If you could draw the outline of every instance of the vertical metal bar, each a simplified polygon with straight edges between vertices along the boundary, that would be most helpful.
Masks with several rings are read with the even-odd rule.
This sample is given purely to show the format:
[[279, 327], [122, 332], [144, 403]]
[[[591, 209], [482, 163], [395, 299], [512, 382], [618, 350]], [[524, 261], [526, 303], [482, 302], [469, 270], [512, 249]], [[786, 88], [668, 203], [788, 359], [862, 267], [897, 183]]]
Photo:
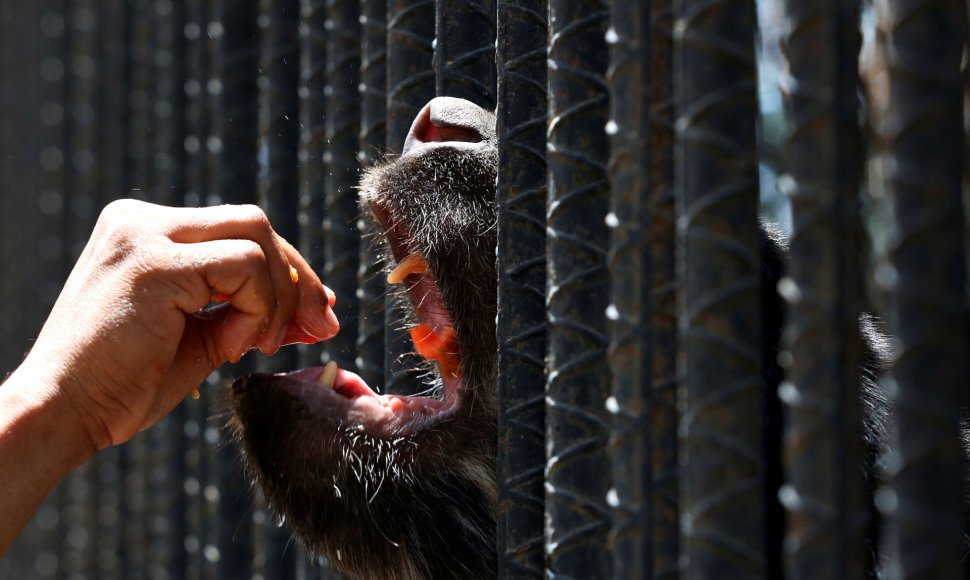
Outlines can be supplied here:
[[[412, 121], [420, 109], [435, 96], [435, 76], [432, 68], [435, 27], [435, 11], [434, 0], [388, 0], [387, 51], [387, 142], [388, 152], [400, 152]], [[406, 394], [414, 394], [422, 389], [414, 372], [405, 372], [414, 366], [409, 364], [413, 350], [408, 335], [401, 326], [404, 317], [398, 310], [394, 299], [388, 294], [385, 303], [385, 391]]]
[[863, 297], [861, 247], [862, 233], [858, 195], [863, 157], [858, 121], [858, 55], [861, 43], [858, 26], [859, 6], [852, 0], [839, 1], [787, 0], [785, 7], [791, 25], [784, 45], [789, 71], [784, 90], [790, 127], [784, 155], [785, 174], [779, 181], [792, 203], [793, 223], [789, 272], [780, 287], [790, 309], [785, 343], [791, 362], [779, 392], [788, 406], [785, 446], [788, 481], [780, 495], [789, 513], [785, 555], [786, 578], [861, 578], [866, 576], [866, 534], [868, 521], [861, 414], [859, 370], [863, 361], [863, 343], [858, 329]]
[[154, 165], [156, 172], [156, 186], [151, 196], [154, 202], [166, 205], [182, 205], [185, 188], [185, 158], [184, 141], [186, 137], [185, 121], [185, 44], [183, 32], [185, 24], [185, 9], [183, 3], [170, 0], [154, 0], [153, 4], [157, 25], [153, 60], [156, 77], [155, 100], [153, 108], [155, 130]]
[[[153, 57], [156, 83], [154, 103], [152, 107], [155, 143], [154, 166], [157, 178], [148, 200], [165, 205], [181, 205], [186, 187], [184, 142], [185, 138], [185, 44], [184, 39], [185, 13], [183, 4], [166, 0], [154, 0], [153, 6], [156, 22], [156, 39]], [[151, 507], [149, 555], [149, 575], [155, 577], [185, 578], [187, 568], [187, 556], [184, 543], [187, 532], [187, 498], [182, 486], [187, 474], [185, 459], [189, 444], [183, 428], [191, 408], [198, 402], [191, 400], [178, 406], [152, 429], [152, 453], [150, 479]]]
[[[186, 45], [185, 52], [186, 79], [184, 83], [186, 136], [184, 140], [186, 184], [184, 203], [188, 206], [202, 205], [207, 197], [210, 182], [207, 149], [211, 117], [207, 113], [209, 69], [208, 54], [208, 30], [210, 18], [209, 5], [203, 0], [192, 0], [185, 3], [185, 23], [183, 30]], [[186, 474], [182, 487], [187, 497], [186, 534], [183, 540], [187, 561], [186, 580], [201, 580], [204, 576], [204, 555], [206, 544], [206, 503], [204, 492], [208, 480], [206, 472], [209, 449], [203, 437], [205, 427], [208, 393], [212, 386], [208, 381], [200, 390], [200, 400], [187, 402], [187, 416], [183, 426], [188, 446], [185, 458]]]
[[[299, 158], [300, 164], [300, 187], [299, 212], [300, 226], [300, 251], [316, 272], [323, 273], [325, 266], [325, 238], [323, 230], [326, 176], [324, 163], [326, 103], [324, 99], [326, 57], [325, 0], [301, 0], [300, 47], [301, 72], [299, 94], [301, 99], [300, 114], [301, 133]], [[303, 350], [303, 363], [307, 365], [319, 365], [321, 361], [321, 347], [310, 347]]]
[[758, 183], [755, 122], [758, 115], [754, 55], [754, 4], [745, 0], [712, 4], [698, 0], [681, 0], [675, 4], [675, 70], [678, 111], [677, 134], [678, 277], [680, 281], [680, 329], [684, 355], [681, 360], [682, 394], [681, 495], [684, 577], [762, 578], [766, 576], [764, 465], [762, 450], [763, 397], [758, 224]]
[[[202, 517], [199, 574], [203, 580], [218, 580], [224, 577], [220, 569], [222, 532], [226, 526], [221, 513], [221, 483], [223, 463], [219, 452], [220, 434], [212, 418], [217, 409], [222, 368], [207, 376], [204, 388], [200, 389], [200, 404], [196, 414], [200, 430], [200, 459], [201, 465], [200, 496]], [[202, 175], [205, 179], [203, 205], [224, 204], [221, 172], [226, 169], [221, 162], [225, 136], [223, 129], [225, 110], [222, 104], [222, 94], [224, 87], [222, 48], [225, 32], [222, 20], [224, 0], [208, 0], [203, 9], [207, 19], [202, 30], [201, 56], [204, 60], [203, 76], [204, 97], [201, 104], [202, 114], [206, 116]]]
[[603, 314], [609, 301], [606, 262], [609, 234], [604, 220], [608, 210], [609, 188], [606, 174], [609, 146], [604, 129], [608, 116], [608, 94], [604, 76], [609, 62], [605, 37], [608, 20], [607, 8], [600, 3], [557, 0], [550, 3], [550, 43], [548, 51], [549, 122], [548, 135], [547, 275], [548, 375], [546, 386], [546, 423], [547, 449], [545, 506], [547, 567], [553, 577], [604, 578], [610, 575], [612, 560], [606, 548], [609, 518], [606, 496], [610, 486], [610, 463], [606, 452], [609, 418], [605, 405], [610, 386], [606, 357], [608, 328]]
[[437, 0], [434, 52], [433, 57], [436, 81], [436, 95], [462, 98], [473, 102], [489, 110], [494, 110], [496, 103], [496, 73], [495, 60], [496, 38], [496, 0]]
[[[96, 207], [100, 208], [114, 198], [124, 196], [127, 190], [127, 165], [125, 161], [129, 127], [127, 101], [130, 78], [127, 62], [127, 49], [130, 33], [127, 3], [120, 0], [100, 1], [97, 19], [100, 58], [98, 62], [101, 78], [113, 80], [101, 82], [97, 114], [99, 182]], [[122, 450], [118, 447], [110, 447], [99, 452], [97, 460], [97, 481], [95, 499], [97, 506], [94, 530], [97, 540], [97, 572], [94, 576], [100, 578], [117, 578], [122, 574], [119, 557], [123, 542], [122, 506], [121, 501], [123, 496], [121, 466]]]
[[610, 222], [612, 229], [610, 258], [611, 304], [607, 316], [613, 320], [609, 356], [613, 392], [609, 407], [613, 415], [613, 433], [610, 445], [613, 467], [611, 546], [615, 578], [676, 578], [679, 544], [677, 487], [676, 322], [673, 195], [672, 58], [670, 3], [617, 1], [612, 7], [610, 32], [612, 64], [608, 77], [611, 93], [611, 119], [606, 128], [611, 137], [610, 175], [612, 187]]
[[[70, 186], [66, 179], [71, 159], [71, 125], [66, 99], [71, 68], [71, 45], [67, 5], [59, 0], [4, 5], [0, 12], [0, 33], [6, 54], [0, 60], [1, 84], [0, 139], [3, 143], [0, 177], [6, 185], [0, 204], [4, 233], [0, 246], [6, 278], [0, 286], [5, 327], [0, 333], [4, 340], [3, 374], [13, 371], [39, 330], [64, 280], [67, 265], [64, 225], [70, 218]], [[67, 575], [66, 543], [62, 541], [65, 485], [51, 493], [19, 536], [5, 558], [0, 561], [0, 575], [10, 578]]]
[[[258, 0], [224, 0], [221, 7], [222, 41], [219, 56], [221, 60], [220, 127], [221, 143], [218, 189], [221, 199], [228, 203], [258, 203], [258, 91], [257, 80], [259, 68], [258, 17]], [[237, 578], [252, 575], [252, 535], [249, 488], [238, 468], [236, 450], [222, 444], [217, 452], [218, 472], [218, 573], [221, 578]], [[226, 371], [238, 376], [256, 369], [251, 359]], [[210, 408], [213, 416], [217, 416], [217, 410]]]
[[325, 136], [328, 150], [324, 158], [326, 173], [326, 193], [324, 227], [326, 238], [326, 264], [322, 279], [336, 294], [335, 312], [342, 323], [342, 331], [327, 343], [327, 353], [341, 368], [354, 369], [356, 355], [358, 304], [356, 298], [360, 235], [356, 227], [359, 212], [355, 187], [359, 178], [357, 151], [357, 142], [360, 124], [360, 6], [358, 0], [327, 0], [327, 64], [325, 72], [326, 118]]
[[[362, 35], [361, 62], [361, 116], [359, 142], [359, 163], [366, 165], [373, 164], [387, 147], [387, 108], [386, 99], [387, 77], [387, 0], [361, 0]], [[361, 233], [358, 276], [359, 308], [356, 367], [358, 373], [368, 385], [375, 387], [383, 384], [384, 376], [385, 336], [384, 307], [384, 284], [378, 259], [371, 250], [373, 231], [365, 230], [367, 222], [357, 223]]]
[[[75, 261], [90, 233], [96, 214], [95, 199], [99, 198], [98, 173], [99, 164], [94, 157], [97, 149], [96, 94], [99, 83], [97, 65], [97, 39], [98, 35], [95, 3], [89, 0], [81, 0], [68, 6], [65, 12], [65, 24], [70, 30], [70, 48], [65, 64], [69, 87], [64, 99], [67, 121], [72, 127], [70, 142], [65, 153], [67, 177], [73, 189], [70, 217], [64, 224], [67, 228], [61, 230], [61, 247], [67, 269]], [[90, 577], [96, 575], [95, 564], [97, 555], [94, 496], [97, 490], [97, 463], [100, 457], [95, 457], [69, 474], [62, 485], [66, 493], [67, 504], [62, 513], [65, 526], [65, 539], [62, 553], [64, 574]]]
[[[262, 47], [261, 56], [260, 161], [260, 203], [277, 233], [292, 243], [297, 245], [300, 235], [299, 212], [299, 93], [300, 57], [299, 20], [300, 8], [298, 0], [262, 0], [259, 21]], [[276, 525], [275, 518], [262, 498], [258, 497], [255, 502], [254, 520], [257, 530], [254, 572], [268, 578], [290, 579], [295, 577], [297, 550], [287, 548], [292, 538], [287, 530]], [[287, 347], [273, 356], [259, 358], [259, 371], [264, 372], [285, 372], [299, 367], [299, 348]]]
[[963, 139], [961, 61], [967, 35], [965, 5], [955, 0], [927, 3], [904, 0], [886, 2], [884, 20], [887, 43], [890, 113], [880, 130], [888, 148], [883, 165], [888, 188], [893, 197], [893, 232], [889, 262], [877, 268], [877, 281], [887, 292], [889, 332], [896, 340], [895, 365], [888, 388], [895, 405], [895, 424], [890, 435], [889, 484], [877, 496], [878, 505], [887, 518], [886, 547], [889, 560], [887, 578], [963, 578], [962, 562], [965, 549], [961, 528], [964, 467], [960, 447], [960, 412], [967, 400], [964, 386], [969, 375], [968, 360], [964, 210], [961, 197]]
[[[260, 65], [262, 76], [259, 81], [261, 106], [259, 113], [260, 150], [259, 201], [276, 232], [295, 245], [300, 235], [299, 210], [299, 147], [300, 129], [299, 106], [300, 45], [299, 34], [299, 0], [262, 0], [260, 23], [262, 46]], [[260, 359], [261, 372], [291, 371], [299, 364], [296, 349], [285, 348], [272, 357]]]
[[[153, 162], [154, 142], [152, 116], [155, 83], [152, 48], [155, 40], [155, 25], [151, 0], [136, 0], [129, 3], [130, 36], [127, 48], [130, 85], [127, 97], [128, 111], [127, 174], [126, 195], [140, 199], [146, 199], [146, 192], [153, 190], [155, 173]], [[144, 574], [148, 568], [149, 534], [144, 522], [149, 519], [150, 509], [148, 473], [151, 467], [151, 434], [142, 431], [122, 447], [121, 467], [124, 489], [124, 499], [120, 522], [123, 529], [121, 556], [123, 575], [130, 577]]]
[[497, 542], [499, 578], [524, 577], [541, 578], [544, 570], [543, 521], [543, 466], [545, 455], [544, 359], [546, 350], [545, 288], [546, 284], [545, 234], [546, 170], [546, 135], [547, 107], [545, 46], [548, 35], [546, 0], [515, 2], [499, 0], [497, 22], [498, 99], [497, 120], [499, 170], [496, 188], [499, 202], [497, 262], [498, 266], [498, 311], [497, 315], [498, 361], [499, 512]]

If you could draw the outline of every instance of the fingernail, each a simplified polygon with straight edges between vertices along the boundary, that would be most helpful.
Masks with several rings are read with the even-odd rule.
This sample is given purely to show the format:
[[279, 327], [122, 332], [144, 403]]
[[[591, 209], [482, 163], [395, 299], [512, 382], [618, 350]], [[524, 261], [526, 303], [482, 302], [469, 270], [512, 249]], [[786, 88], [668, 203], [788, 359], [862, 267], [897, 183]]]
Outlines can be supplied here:
[[329, 306], [332, 308], [334, 305], [336, 300], [336, 296], [334, 292], [330, 289], [324, 285], [324, 289], [328, 299]]
[[339, 321], [336, 316], [332, 308], [329, 307], [323, 310], [324, 314], [325, 323], [329, 326], [331, 331], [335, 334], [339, 331], [340, 326]]

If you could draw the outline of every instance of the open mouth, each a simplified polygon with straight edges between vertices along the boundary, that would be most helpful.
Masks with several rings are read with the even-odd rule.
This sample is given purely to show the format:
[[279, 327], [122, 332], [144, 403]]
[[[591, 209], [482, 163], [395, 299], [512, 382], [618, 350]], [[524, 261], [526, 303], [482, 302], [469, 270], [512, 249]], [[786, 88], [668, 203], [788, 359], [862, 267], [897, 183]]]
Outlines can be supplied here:
[[[456, 332], [433, 275], [421, 252], [408, 250], [407, 238], [391, 233], [403, 230], [402, 226], [396, 224], [386, 230], [397, 265], [387, 276], [388, 284], [404, 284], [419, 322], [411, 326], [410, 333], [416, 351], [436, 366], [443, 386], [441, 398], [376, 393], [357, 373], [338, 368], [333, 360], [324, 367], [313, 367], [293, 372], [275, 375], [304, 383], [301, 390], [304, 398], [329, 408], [331, 416], [345, 417], [346, 423], [365, 426], [372, 435], [397, 436], [441, 419], [455, 409], [460, 401], [461, 373], [461, 360]], [[384, 226], [390, 218], [387, 214], [375, 208], [375, 215]]]
[[[383, 437], [393, 437], [415, 432], [452, 415], [462, 404], [462, 358], [455, 324], [435, 275], [411, 230], [413, 225], [401, 210], [388, 200], [375, 197], [365, 201], [365, 207], [384, 232], [389, 250], [387, 259], [395, 264], [387, 276], [388, 285], [403, 285], [415, 315], [409, 329], [415, 351], [436, 368], [440, 383], [435, 383], [437, 397], [379, 394], [354, 372], [337, 368], [336, 363], [275, 375], [287, 379], [303, 399], [329, 417], [340, 420], [343, 425]], [[480, 147], [487, 136], [488, 127], [478, 127], [450, 108], [448, 99], [439, 99], [426, 106], [415, 118], [399, 161], [414, 160], [426, 154], [435, 155], [444, 153], [443, 148], [459, 150]]]

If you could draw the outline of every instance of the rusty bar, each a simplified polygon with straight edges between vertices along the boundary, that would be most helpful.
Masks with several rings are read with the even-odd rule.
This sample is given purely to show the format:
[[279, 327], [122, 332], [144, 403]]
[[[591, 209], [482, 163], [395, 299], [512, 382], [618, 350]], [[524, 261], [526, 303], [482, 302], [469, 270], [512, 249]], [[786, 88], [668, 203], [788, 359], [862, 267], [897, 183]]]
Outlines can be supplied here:
[[544, 360], [546, 349], [546, 325], [545, 302], [546, 274], [545, 242], [546, 162], [545, 158], [547, 107], [545, 46], [548, 34], [546, 1], [515, 2], [499, 0], [497, 20], [498, 101], [497, 120], [499, 171], [496, 188], [499, 202], [497, 261], [498, 269], [498, 311], [497, 318], [498, 354], [499, 512], [497, 542], [499, 578], [542, 578], [544, 569], [543, 520], [544, 507], [543, 470], [545, 451]]
[[788, 429], [784, 440], [788, 482], [780, 494], [789, 514], [785, 554], [787, 578], [860, 578], [866, 576], [868, 512], [867, 485], [862, 468], [866, 451], [862, 434], [859, 369], [864, 357], [859, 325], [863, 297], [862, 226], [858, 211], [863, 151], [858, 122], [858, 54], [860, 49], [859, 4], [853, 1], [787, 0], [785, 8], [791, 23], [784, 45], [789, 74], [783, 86], [790, 127], [784, 153], [784, 176], [778, 181], [792, 203], [793, 226], [788, 277], [780, 284], [790, 312], [785, 339], [788, 378], [779, 389], [787, 406]]
[[435, 73], [436, 95], [462, 98], [471, 101], [488, 110], [494, 110], [496, 103], [496, 69], [495, 62], [496, 40], [496, 0], [438, 0], [435, 4], [436, 18], [434, 51], [433, 58]]
[[678, 266], [681, 342], [682, 416], [680, 445], [683, 577], [762, 578], [776, 570], [766, 559], [766, 505], [773, 500], [764, 485], [763, 427], [762, 331], [759, 298], [758, 182], [755, 125], [758, 113], [755, 77], [754, 33], [755, 29], [754, 4], [743, 0], [713, 4], [700, 0], [681, 0], [675, 4], [675, 83], [678, 108], [676, 178], [678, 225]]
[[550, 5], [550, 43], [548, 50], [549, 127], [547, 153], [549, 182], [546, 215], [548, 260], [547, 265], [548, 377], [546, 385], [546, 462], [545, 529], [547, 568], [555, 576], [608, 578], [613, 560], [606, 547], [610, 513], [605, 499], [610, 486], [610, 462], [606, 450], [610, 417], [604, 405], [611, 389], [607, 363], [608, 327], [603, 313], [607, 307], [609, 279], [606, 267], [609, 233], [604, 220], [608, 210], [609, 188], [606, 171], [610, 146], [604, 130], [608, 117], [608, 94], [605, 78], [609, 55], [605, 41], [609, 14], [602, 3], [554, 0]]
[[676, 578], [679, 543], [677, 490], [676, 323], [673, 193], [673, 158], [670, 2], [616, 2], [612, 7], [610, 32], [612, 64], [608, 78], [611, 91], [611, 121], [606, 128], [611, 137], [610, 173], [612, 188], [610, 222], [612, 229], [610, 258], [611, 304], [608, 317], [613, 318], [609, 358], [612, 380], [613, 433], [610, 445], [613, 469], [611, 545], [615, 578]]
[[651, 416], [655, 411], [650, 363], [653, 359], [652, 290], [653, 274], [650, 213], [650, 101], [641, 97], [650, 90], [650, 4], [619, 0], [612, 5], [609, 31], [611, 64], [607, 77], [611, 98], [611, 117], [607, 127], [611, 148], [608, 168], [611, 186], [610, 214], [611, 240], [608, 262], [610, 278], [610, 344], [608, 353], [612, 382], [612, 393], [608, 407], [613, 415], [610, 449], [613, 485], [609, 495], [612, 511], [611, 542], [614, 578], [652, 578], [654, 569], [653, 510], [655, 479], [652, 462], [643, 459], [653, 456], [655, 449]]
[[961, 196], [963, 133], [961, 60], [966, 40], [966, 5], [955, 0], [928, 3], [909, 0], [890, 0], [880, 18], [885, 38], [890, 110], [879, 131], [886, 147], [882, 168], [892, 200], [893, 229], [888, 261], [876, 269], [876, 280], [887, 293], [887, 325], [897, 347], [894, 367], [887, 388], [895, 405], [895, 421], [889, 437], [890, 454], [887, 458], [888, 484], [877, 496], [877, 504], [889, 522], [884, 545], [890, 563], [886, 571], [888, 578], [958, 578], [967, 575], [961, 564], [966, 552], [961, 526], [963, 519], [963, 478], [966, 472], [960, 446], [960, 412], [967, 400], [964, 385], [969, 374], [968, 359], [964, 209]]
[[[435, 0], [389, 0], [387, 22], [387, 148], [390, 153], [399, 153], [413, 119], [420, 110], [435, 94], [435, 78], [432, 66], [433, 53], [432, 46], [435, 34]], [[385, 391], [412, 395], [423, 389], [415, 373], [407, 370], [415, 367], [418, 360], [414, 354], [409, 336], [403, 327], [404, 316], [391, 294], [387, 292], [385, 302]]]

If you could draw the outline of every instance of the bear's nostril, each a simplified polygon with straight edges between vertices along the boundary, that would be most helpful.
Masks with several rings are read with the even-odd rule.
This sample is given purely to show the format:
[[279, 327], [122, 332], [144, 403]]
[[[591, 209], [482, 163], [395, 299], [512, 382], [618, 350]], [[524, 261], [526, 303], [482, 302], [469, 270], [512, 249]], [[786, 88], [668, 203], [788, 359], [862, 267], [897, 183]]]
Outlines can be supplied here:
[[429, 124], [425, 132], [421, 137], [420, 141], [425, 143], [434, 142], [440, 142], [444, 140], [440, 132], [438, 127], [434, 126], [433, 124]]
[[447, 141], [470, 142], [474, 143], [483, 141], [482, 135], [474, 129], [458, 127], [436, 127], [440, 141]]

